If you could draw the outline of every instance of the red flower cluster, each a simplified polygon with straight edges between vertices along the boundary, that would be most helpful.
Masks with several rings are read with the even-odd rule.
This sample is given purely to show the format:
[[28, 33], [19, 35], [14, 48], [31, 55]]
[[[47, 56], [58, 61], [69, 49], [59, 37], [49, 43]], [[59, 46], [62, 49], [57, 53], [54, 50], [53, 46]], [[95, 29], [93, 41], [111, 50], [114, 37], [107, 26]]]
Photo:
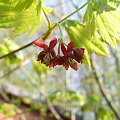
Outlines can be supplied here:
[[[40, 47], [43, 48], [43, 49], [44, 50], [39, 53], [37, 61], [41, 61], [41, 63], [43, 63], [50, 67], [53, 67], [57, 65], [62, 65], [64, 66], [67, 71], [69, 67], [69, 66], [75, 70], [78, 70], [77, 63], [81, 63], [83, 62], [84, 48], [74, 48], [74, 42], [71, 42], [67, 45], [66, 45], [62, 42], [63, 43], [59, 43], [58, 51], [58, 55], [56, 55], [54, 48], [56, 46], [57, 42], [57, 38], [55, 36], [50, 42], [49, 46], [48, 46], [43, 42], [35, 41], [34, 43], [35, 45]], [[61, 57], [60, 53], [60, 47], [63, 54]]]

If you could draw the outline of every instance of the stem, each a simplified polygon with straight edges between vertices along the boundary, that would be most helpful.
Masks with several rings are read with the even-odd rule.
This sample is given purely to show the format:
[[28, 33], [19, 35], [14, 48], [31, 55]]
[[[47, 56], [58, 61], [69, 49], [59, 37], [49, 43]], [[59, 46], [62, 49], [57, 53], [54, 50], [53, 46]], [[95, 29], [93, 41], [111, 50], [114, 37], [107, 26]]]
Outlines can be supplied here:
[[50, 20], [47, 15], [43, 8], [42, 9], [42, 10], [48, 23], [48, 27], [50, 30], [50, 24], [51, 26]]
[[89, 2], [87, 2], [84, 4], [79, 8], [64, 18], [59, 21], [58, 22], [58, 23], [62, 23], [64, 21], [68, 18], [72, 16], [73, 15], [86, 6]]
[[114, 114], [117, 119], [120, 120], [120, 114], [118, 110], [115, 106], [115, 105], [111, 100], [111, 98], [107, 95], [104, 84], [103, 84], [102, 80], [95, 67], [95, 63], [93, 62], [93, 58], [91, 61], [91, 65], [95, 79], [99, 87], [100, 91], [105, 99], [109, 107], [110, 107]]
[[112, 56], [113, 56], [115, 61], [116, 71], [119, 75], [120, 71], [120, 64], [117, 54], [115, 50], [110, 51], [112, 52]]
[[[34, 42], [35, 41], [39, 39], [42, 41], [42, 40], [45, 41], [51, 33], [51, 32], [57, 25], [58, 24], [53, 24], [53, 26], [45, 33], [37, 39], [21, 47], [20, 48], [13, 51], [9, 53], [2, 56], [0, 56], [0, 59], [2, 59], [10, 55], [15, 53], [28, 47], [32, 45]], [[57, 22], [59, 23], [59, 24], [63, 22], [68, 18], [75, 14], [76, 13], [88, 4], [90, 2], [86, 2], [86, 3], [76, 10], [64, 18]], [[43, 39], [40, 39], [41, 38]]]
[[[86, 6], [89, 2], [87, 2], [84, 4], [79, 8], [70, 14], [59, 21], [57, 22], [60, 24], [73, 15]], [[53, 30], [53, 29], [58, 25], [54, 24], [51, 29]]]
[[29, 63], [30, 61], [31, 60], [27, 59], [25, 60], [19, 65], [6, 73], [4, 73], [1, 77], [0, 75], [0, 80], [1, 80], [11, 74], [15, 71], [18, 70], [18, 69], [23, 67]]
[[60, 38], [63, 38], [62, 30], [60, 24], [58, 23], [56, 23], [59, 29], [60, 33]]
[[2, 56], [0, 56], [0, 59], [2, 59], [8, 56], [17, 52], [30, 46], [34, 43], [35, 40], [31, 42], [15, 50], [11, 52], [9, 52], [9, 53]]
[[[72, 5], [75, 9], [78, 9], [78, 7], [74, 2], [73, 0], [70, 1]], [[77, 13], [79, 18], [81, 18], [82, 17], [79, 12]]]
[[61, 116], [58, 114], [53, 105], [50, 101], [46, 99], [48, 107], [49, 108], [51, 112], [54, 116], [56, 119], [57, 120], [62, 120]]

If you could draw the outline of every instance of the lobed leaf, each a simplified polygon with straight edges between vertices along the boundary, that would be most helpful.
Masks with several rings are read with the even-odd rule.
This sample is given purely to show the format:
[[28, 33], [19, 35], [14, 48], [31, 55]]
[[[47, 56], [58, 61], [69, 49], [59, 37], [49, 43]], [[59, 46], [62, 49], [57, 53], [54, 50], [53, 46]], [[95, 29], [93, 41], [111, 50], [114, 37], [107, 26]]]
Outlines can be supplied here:
[[104, 41], [114, 48], [116, 48], [116, 43], [115, 34], [114, 36], [115, 32], [114, 29], [112, 27], [109, 23], [109, 21], [107, 17], [106, 17], [104, 13], [103, 13], [99, 15], [97, 15], [96, 22], [98, 29], [98, 31], [102, 37]]
[[93, 35], [91, 38], [91, 34], [87, 34], [89, 33], [89, 29], [86, 29], [85, 26], [80, 23], [81, 22], [71, 20], [67, 20], [64, 25], [67, 32], [69, 36], [72, 41], [76, 41], [75, 42], [76, 47], [82, 47], [86, 48], [85, 50], [86, 52], [84, 57], [88, 64], [89, 62], [88, 58], [89, 59], [87, 50], [89, 50], [93, 52], [97, 52], [95, 53], [106, 56], [109, 56], [109, 51], [106, 45], [102, 40], [97, 32], [96, 31], [94, 35], [93, 33]]
[[[9, 15], [6, 15], [5, 11], [3, 11], [2, 15], [0, 11], [0, 27], [3, 28], [13, 28], [12, 37], [16, 37], [17, 36], [25, 33], [28, 32], [31, 37], [38, 29], [41, 25], [43, 21], [44, 16], [43, 11], [39, 14], [39, 18], [36, 12], [36, 5], [34, 4], [32, 4], [29, 8], [23, 11], [16, 13], [14, 11], [14, 14], [11, 14], [11, 11], [13, 11], [13, 6], [11, 6], [9, 5], [7, 9], [6, 9], [8, 13], [9, 14], [11, 15], [7, 16]], [[43, 6], [42, 9], [46, 12], [47, 16], [49, 13], [50, 15], [51, 9], [50, 7]]]
[[26, 0], [19, 0], [19, 1], [15, 6], [13, 9], [15, 12], [20, 12], [20, 11], [28, 9], [32, 4], [34, 0], [28, 0], [30, 1]]

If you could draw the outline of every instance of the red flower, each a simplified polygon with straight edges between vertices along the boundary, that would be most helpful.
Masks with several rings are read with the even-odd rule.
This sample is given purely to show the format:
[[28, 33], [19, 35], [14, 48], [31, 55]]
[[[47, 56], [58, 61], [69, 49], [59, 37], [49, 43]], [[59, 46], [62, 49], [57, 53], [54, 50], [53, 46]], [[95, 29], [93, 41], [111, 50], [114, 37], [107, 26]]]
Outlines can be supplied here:
[[72, 69], [77, 70], [78, 70], [77, 63], [78, 61], [78, 63], [82, 63], [84, 53], [84, 49], [82, 48], [74, 48], [74, 42], [70, 42], [67, 46], [67, 49], [64, 44], [63, 42], [61, 45], [61, 49], [64, 55], [63, 58], [64, 56], [64, 61], [63, 65], [66, 69], [66, 71], [69, 67], [69, 65]]
[[[43, 52], [42, 50], [38, 55], [38, 57], [37, 61], [41, 61], [41, 63], [45, 64], [50, 67], [53, 67], [57, 65], [61, 65], [65, 67], [66, 70], [68, 70], [69, 66], [73, 69], [76, 70], [78, 70], [77, 63], [82, 63], [84, 53], [84, 49], [82, 48], [74, 48], [74, 42], [70, 42], [68, 45], [64, 45], [66, 44], [60, 42], [58, 48], [58, 54], [57, 56], [54, 50], [54, 46], [55, 47], [57, 43], [57, 39], [55, 36], [50, 42], [49, 46], [47, 45], [43, 42], [35, 41], [34, 43], [35, 45], [40, 47], [43, 48]], [[61, 50], [63, 54], [61, 57], [60, 53], [60, 49]]]
[[[72, 69], [77, 70], [78, 70], [77, 63], [78, 61], [78, 63], [82, 63], [83, 58], [84, 50], [83, 48], [74, 48], [74, 42], [70, 42], [67, 46], [66, 48], [64, 43], [61, 43], [61, 49], [63, 53], [63, 56], [58, 55], [56, 56], [52, 59], [51, 60], [48, 66], [51, 67], [53, 67], [57, 65], [63, 65], [67, 71], [69, 67], [69, 65]], [[60, 50], [60, 47], [59, 48]]]
[[82, 63], [83, 61], [84, 52], [84, 48], [74, 48], [73, 50], [74, 56], [73, 54], [73, 59], [75, 59], [78, 63]]
[[76, 61], [72, 58], [73, 54], [72, 52], [74, 47], [74, 42], [70, 42], [67, 46], [67, 49], [64, 44], [63, 42], [61, 45], [61, 49], [64, 55], [63, 57], [64, 61], [63, 65], [66, 69], [67, 71], [69, 67], [69, 66], [75, 70], [78, 70]]
[[63, 65], [66, 69], [67, 71], [69, 67], [68, 61], [67, 63], [66, 58], [66, 56], [60, 56], [58, 55], [56, 56], [52, 59], [51, 60], [48, 66], [51, 67], [53, 67], [57, 65]]
[[62, 60], [62, 56], [58, 55], [56, 56], [52, 59], [51, 60], [48, 66], [51, 67], [53, 67], [57, 65], [61, 65], [65, 62]]
[[37, 61], [41, 61], [41, 63], [43, 63], [47, 65], [49, 64], [50, 60], [56, 56], [56, 54], [54, 50], [54, 46], [55, 47], [57, 43], [57, 39], [55, 36], [50, 42], [49, 46], [48, 46], [43, 42], [35, 41], [34, 43], [35, 45], [40, 47], [43, 48], [43, 49], [44, 50], [39, 53]]

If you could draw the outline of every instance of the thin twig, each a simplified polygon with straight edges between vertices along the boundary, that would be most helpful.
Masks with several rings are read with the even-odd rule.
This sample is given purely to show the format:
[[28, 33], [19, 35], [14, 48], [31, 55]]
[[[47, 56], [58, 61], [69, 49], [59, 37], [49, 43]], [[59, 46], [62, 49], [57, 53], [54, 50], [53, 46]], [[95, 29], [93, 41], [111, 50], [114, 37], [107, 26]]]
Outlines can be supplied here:
[[47, 15], [45, 11], [44, 10], [43, 8], [42, 10], [44, 14], [48, 24], [48, 28], [50, 29], [51, 24], [50, 20]]
[[58, 114], [53, 105], [50, 101], [46, 99], [47, 101], [47, 105], [50, 110], [54, 116], [57, 120], [62, 120], [61, 116]]
[[0, 80], [9, 75], [18, 69], [25, 66], [25, 65], [29, 63], [29, 61], [31, 60], [27, 59], [25, 60], [19, 65], [6, 73], [4, 75], [0, 76]]
[[[102, 81], [102, 79], [98, 72], [97, 71], [95, 66], [96, 66], [92, 58], [91, 63], [91, 65], [95, 79], [99, 87], [100, 91], [105, 99], [108, 105], [111, 109], [118, 120], [120, 120], [120, 113], [117, 108], [115, 104], [112, 102], [111, 98], [107, 95], [105, 87]], [[92, 57], [92, 56], [91, 55], [91, 57]]]
[[[51, 112], [57, 120], [62, 120], [61, 116], [58, 114], [53, 105], [51, 102], [51, 101], [48, 100], [45, 94], [41, 92], [39, 85], [39, 84], [34, 83], [33, 85], [33, 80], [36, 80], [31, 78], [33, 77], [30, 77], [27, 73], [26, 71], [25, 74], [28, 78], [29, 76], [29, 81], [34, 88], [37, 89], [37, 90], [39, 93], [42, 99], [43, 98], [44, 98], [47, 104], [47, 105]], [[23, 70], [23, 72], [24, 72], [24, 71]]]
[[116, 71], [119, 75], [120, 71], [120, 64], [119, 59], [117, 55], [117, 52], [114, 50], [111, 51], [113, 57], [114, 57], [116, 69]]
[[8, 97], [3, 89], [0, 89], [0, 94], [3, 100], [7, 102], [9, 101], [9, 97]]
[[0, 59], [2, 59], [10, 55], [15, 53], [28, 47], [32, 45], [35, 40], [21, 47], [20, 48], [8, 53], [9, 54], [6, 54], [2, 56], [0, 56]]

